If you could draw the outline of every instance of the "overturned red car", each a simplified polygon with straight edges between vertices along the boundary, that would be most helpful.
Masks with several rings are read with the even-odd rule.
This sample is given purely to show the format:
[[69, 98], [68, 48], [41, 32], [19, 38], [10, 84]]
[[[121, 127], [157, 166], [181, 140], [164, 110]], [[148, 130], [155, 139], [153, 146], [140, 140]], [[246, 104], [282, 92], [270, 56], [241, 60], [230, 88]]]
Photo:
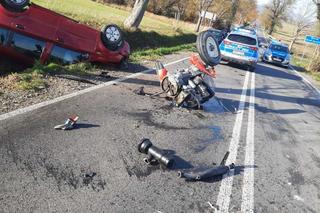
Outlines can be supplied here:
[[122, 30], [117, 25], [106, 25], [101, 32], [62, 15], [32, 3], [28, 0], [0, 0], [0, 55], [28, 64], [33, 64], [35, 60], [39, 60], [41, 63], [52, 62], [63, 64], [70, 64], [85, 61], [96, 63], [111, 64], [116, 64], [125, 69], [130, 52], [130, 45], [124, 40]]

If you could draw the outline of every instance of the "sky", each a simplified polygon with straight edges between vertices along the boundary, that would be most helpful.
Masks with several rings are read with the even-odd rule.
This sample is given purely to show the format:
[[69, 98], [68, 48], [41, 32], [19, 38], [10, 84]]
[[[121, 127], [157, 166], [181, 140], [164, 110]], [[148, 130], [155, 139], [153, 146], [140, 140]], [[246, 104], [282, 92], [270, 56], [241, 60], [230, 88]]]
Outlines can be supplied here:
[[269, 0], [257, 0], [259, 6], [261, 6], [266, 4], [271, 1]]

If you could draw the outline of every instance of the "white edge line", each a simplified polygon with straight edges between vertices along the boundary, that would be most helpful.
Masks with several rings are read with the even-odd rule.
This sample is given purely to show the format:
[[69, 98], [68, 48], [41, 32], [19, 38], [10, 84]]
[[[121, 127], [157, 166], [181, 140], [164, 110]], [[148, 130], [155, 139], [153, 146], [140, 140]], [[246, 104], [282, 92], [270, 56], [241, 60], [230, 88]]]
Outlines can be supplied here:
[[[229, 149], [230, 154], [227, 160], [226, 164], [236, 163], [237, 154], [239, 145], [240, 139], [241, 130], [244, 112], [244, 108], [245, 104], [247, 91], [249, 82], [249, 77], [251, 72], [247, 72], [245, 78], [240, 99], [239, 106], [238, 111], [239, 109], [239, 112], [236, 117], [235, 123], [233, 128], [232, 137], [230, 142]], [[214, 212], [221, 212], [226, 213], [224, 212], [229, 212], [230, 199], [231, 195], [233, 182], [234, 170], [229, 170], [231, 171], [227, 174], [223, 175], [223, 178], [221, 182], [219, 193], [216, 204], [217, 208], [218, 207], [216, 211]]]
[[243, 183], [242, 197], [241, 210], [242, 213], [253, 213], [254, 211], [254, 155], [254, 138], [255, 132], [254, 134], [255, 120], [255, 73], [252, 73], [251, 87], [250, 92], [249, 106], [248, 119], [248, 123], [246, 141], [246, 149], [244, 165], [247, 168], [244, 168]]
[[296, 70], [290, 65], [291, 70], [293, 70], [297, 75], [303, 79], [307, 85], [317, 92], [317, 93], [320, 97], [320, 90], [316, 87], [305, 77]]
[[[154, 71], [154, 69], [148, 69], [141, 72], [136, 73], [111, 81], [91, 87], [72, 93], [62, 96], [58, 97], [54, 99], [35, 104], [30, 106], [12, 111], [11, 112], [0, 115], [0, 121], [2, 121], [15, 116], [30, 112], [43, 107], [68, 99], [87, 93], [95, 90], [115, 84], [121, 82], [125, 81], [125, 80], [140, 76], [140, 75], [148, 73], [152, 71]], [[166, 64], [163, 66], [168, 66], [181, 62], [190, 58], [191, 57], [186, 57]]]

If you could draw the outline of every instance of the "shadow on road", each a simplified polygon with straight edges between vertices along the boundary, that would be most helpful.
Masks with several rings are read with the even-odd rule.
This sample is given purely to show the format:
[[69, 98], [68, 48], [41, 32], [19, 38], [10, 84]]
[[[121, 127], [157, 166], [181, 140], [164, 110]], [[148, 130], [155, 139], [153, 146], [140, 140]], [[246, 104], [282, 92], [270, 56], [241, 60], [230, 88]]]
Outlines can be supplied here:
[[285, 79], [298, 81], [302, 80], [301, 77], [297, 76], [298, 75], [291, 74], [280, 69], [281, 68], [286, 69], [282, 67], [279, 67], [279, 69], [275, 69], [276, 67], [275, 68], [267, 66], [261, 63], [259, 63], [256, 68], [255, 73], [259, 75], [262, 75], [276, 78], [280, 78]]
[[100, 125], [93, 124], [83, 123], [77, 123], [73, 129], [87, 129], [100, 127]]

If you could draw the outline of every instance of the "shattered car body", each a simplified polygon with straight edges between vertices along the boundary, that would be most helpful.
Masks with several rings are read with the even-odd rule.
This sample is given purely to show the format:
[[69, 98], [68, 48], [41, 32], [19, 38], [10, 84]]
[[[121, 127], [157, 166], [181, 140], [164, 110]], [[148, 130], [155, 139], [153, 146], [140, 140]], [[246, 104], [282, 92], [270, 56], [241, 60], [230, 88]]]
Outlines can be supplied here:
[[50, 61], [62, 64], [69, 64], [83, 61], [107, 64], [117, 64], [126, 65], [130, 52], [130, 46], [124, 39], [120, 28], [115, 25], [108, 25], [101, 31], [92, 28], [62, 15], [32, 3], [27, 5], [28, 1], [23, 1], [24, 4], [16, 1], [6, 0], [2, 0], [0, 7], [0, 54], [7, 57], [31, 66], [36, 59], [43, 63]]

